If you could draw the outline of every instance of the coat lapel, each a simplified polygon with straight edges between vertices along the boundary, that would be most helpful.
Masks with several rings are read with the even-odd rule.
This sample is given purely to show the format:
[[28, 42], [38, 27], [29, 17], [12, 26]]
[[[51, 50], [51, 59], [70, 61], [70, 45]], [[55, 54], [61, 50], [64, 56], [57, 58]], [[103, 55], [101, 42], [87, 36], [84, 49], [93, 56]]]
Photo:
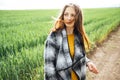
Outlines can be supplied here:
[[[68, 66], [72, 65], [72, 63], [73, 63], [71, 58], [69, 49], [68, 45], [68, 41], [66, 31], [64, 28], [62, 31], [62, 38], [63, 36], [62, 44], [63, 50], [65, 54], [64, 53], [65, 57], [65, 58], [68, 64]], [[73, 61], [75, 62], [81, 59], [84, 55], [82, 48], [82, 46], [80, 42], [80, 38], [79, 40], [80, 37], [81, 36], [75, 33], [75, 37], [74, 44], [75, 42], [74, 48], [75, 46], [74, 50], [75, 48], [74, 53], [74, 57]], [[79, 37], [78, 38], [78, 36], [79, 36]]]
[[65, 56], [64, 56], [67, 63], [67, 65], [68, 67], [72, 65], [72, 60], [70, 55], [70, 51], [69, 50], [67, 37], [66, 30], [64, 28], [62, 31], [62, 38], [63, 36], [62, 45], [64, 53]]
[[75, 35], [75, 40], [74, 41], [75, 45], [73, 46], [75, 46], [74, 50], [75, 48], [74, 53], [74, 61], [73, 59], [74, 63], [79, 60], [84, 56], [81, 43], [80, 44], [80, 39], [78, 38], [78, 34]]
[[[78, 34], [75, 34], [75, 38], [74, 43], [75, 41], [75, 45], [74, 48], [75, 46], [74, 50], [75, 48], [74, 52], [75, 50], [74, 59], [71, 58], [69, 49], [67, 36], [66, 31], [64, 28], [62, 31], [62, 43], [61, 41], [62, 44], [60, 46], [60, 51], [64, 51], [61, 53], [63, 54], [59, 53], [59, 57], [57, 58], [59, 58], [57, 63], [59, 64], [59, 65], [56, 66], [59, 67], [60, 69], [65, 68], [72, 66], [72, 64], [76, 63], [76, 61], [79, 61], [83, 56], [84, 58], [84, 56], [81, 44], [79, 39]], [[63, 63], [61, 65], [61, 67], [60, 67], [60, 63], [62, 60]], [[63, 59], [61, 60], [59, 59]], [[62, 66], [63, 65], [65, 66]]]

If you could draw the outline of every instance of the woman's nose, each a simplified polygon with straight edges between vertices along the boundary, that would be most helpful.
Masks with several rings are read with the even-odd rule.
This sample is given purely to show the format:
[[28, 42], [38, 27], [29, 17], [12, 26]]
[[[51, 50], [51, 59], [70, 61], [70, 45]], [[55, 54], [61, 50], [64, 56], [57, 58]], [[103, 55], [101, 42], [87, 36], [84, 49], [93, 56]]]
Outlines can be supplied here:
[[68, 17], [68, 20], [71, 20], [72, 16], [71, 18], [71, 15], [68, 15], [67, 19]]

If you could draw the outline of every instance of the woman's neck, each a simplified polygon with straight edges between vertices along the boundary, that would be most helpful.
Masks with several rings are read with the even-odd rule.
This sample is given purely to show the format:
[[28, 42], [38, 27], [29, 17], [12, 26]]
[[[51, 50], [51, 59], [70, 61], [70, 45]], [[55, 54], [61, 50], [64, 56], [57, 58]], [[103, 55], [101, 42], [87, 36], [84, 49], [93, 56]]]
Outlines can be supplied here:
[[72, 34], [73, 34], [74, 27], [66, 27], [67, 35]]

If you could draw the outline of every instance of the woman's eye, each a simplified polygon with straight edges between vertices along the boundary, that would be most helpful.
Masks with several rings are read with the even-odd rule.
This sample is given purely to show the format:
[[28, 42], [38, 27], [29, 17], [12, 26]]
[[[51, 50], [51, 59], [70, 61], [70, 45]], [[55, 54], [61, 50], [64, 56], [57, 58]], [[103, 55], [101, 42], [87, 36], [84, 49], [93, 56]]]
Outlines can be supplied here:
[[64, 16], [68, 16], [68, 14], [64, 14]]
[[70, 15], [73, 17], [75, 17], [75, 15], [73, 14]]
[[68, 17], [66, 16], [75, 17], [75, 14], [71, 14], [65, 13], [64, 16], [65, 16]]

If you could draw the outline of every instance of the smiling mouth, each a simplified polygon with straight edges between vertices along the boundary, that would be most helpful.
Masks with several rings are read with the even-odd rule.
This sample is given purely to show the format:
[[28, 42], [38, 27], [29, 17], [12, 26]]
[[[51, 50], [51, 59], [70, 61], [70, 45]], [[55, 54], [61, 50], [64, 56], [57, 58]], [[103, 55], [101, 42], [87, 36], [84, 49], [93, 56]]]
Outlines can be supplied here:
[[73, 22], [66, 22], [66, 24], [71, 24]]

